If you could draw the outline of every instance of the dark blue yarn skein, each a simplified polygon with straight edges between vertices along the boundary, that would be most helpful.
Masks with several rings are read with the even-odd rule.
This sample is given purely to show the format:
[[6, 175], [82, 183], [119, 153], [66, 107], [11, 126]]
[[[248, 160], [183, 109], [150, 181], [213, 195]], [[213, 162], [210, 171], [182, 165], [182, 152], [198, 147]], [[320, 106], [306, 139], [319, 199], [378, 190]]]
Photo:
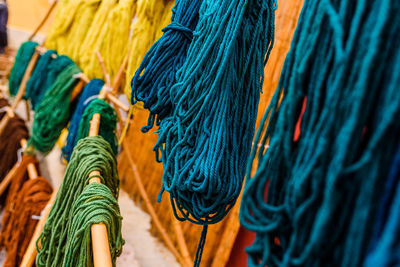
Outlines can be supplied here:
[[192, 40], [194, 30], [198, 22], [199, 11], [202, 0], [177, 0], [172, 10], [172, 14], [171, 23], [163, 29], [164, 33], [160, 39], [156, 41], [146, 54], [140, 66], [131, 81], [132, 91], [131, 101], [133, 105], [138, 101], [144, 101], [144, 108], [149, 109], [150, 113], [147, 126], [142, 127], [142, 131], [146, 132], [152, 128], [155, 121], [158, 126], [161, 120], [172, 113], [172, 105], [170, 97], [170, 89], [176, 82], [176, 72], [181, 68], [185, 61], [188, 48]]
[[48, 50], [40, 57], [32, 73], [30, 78], [27, 83], [26, 88], [25, 97], [30, 100], [32, 105], [32, 109], [35, 110], [36, 106], [40, 103], [42, 98], [50, 85], [47, 81], [48, 74], [51, 70], [51, 63], [53, 59], [52, 57], [58, 53], [54, 50]]
[[72, 116], [68, 130], [68, 135], [65, 146], [62, 148], [62, 152], [63, 158], [69, 162], [71, 156], [74, 148], [77, 142], [77, 135], [79, 128], [80, 122], [83, 114], [86, 108], [95, 98], [100, 92], [104, 84], [104, 81], [99, 79], [93, 79], [85, 86], [79, 98], [78, 103]]

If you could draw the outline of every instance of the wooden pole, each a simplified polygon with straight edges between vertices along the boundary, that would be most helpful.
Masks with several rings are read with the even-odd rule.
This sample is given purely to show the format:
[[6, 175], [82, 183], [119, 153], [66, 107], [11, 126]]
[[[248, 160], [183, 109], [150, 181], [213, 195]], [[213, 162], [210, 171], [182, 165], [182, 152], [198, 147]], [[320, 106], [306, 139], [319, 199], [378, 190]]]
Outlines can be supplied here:
[[[27, 165], [27, 167], [28, 175], [30, 179], [34, 179], [38, 177], [38, 174], [34, 163], [31, 163]], [[25, 149], [27, 146], [27, 140], [25, 139], [21, 139], [20, 144], [21, 142], [21, 147]]]
[[[26, 85], [29, 79], [34, 68], [39, 57], [39, 53], [35, 51], [28, 65], [20, 85], [19, 90], [11, 106], [12, 111], [15, 111], [19, 103], [22, 99], [25, 94]], [[10, 117], [6, 113], [0, 122], [0, 135], [1, 135], [9, 121]]]
[[22, 261], [20, 267], [32, 267], [35, 261], [36, 255], [37, 257], [36, 243], [43, 229], [50, 212], [51, 208], [55, 201], [57, 195], [58, 189], [54, 190], [48, 203], [46, 207], [44, 208], [43, 213], [37, 225], [36, 226], [34, 233], [28, 246], [26, 250]]
[[[112, 267], [112, 262], [108, 238], [107, 230], [106, 226], [102, 223], [98, 224], [93, 224], [91, 227], [91, 232], [93, 255], [93, 262], [95, 267]], [[95, 113], [92, 118], [90, 125], [89, 136], [96, 136], [98, 135], [101, 117], [101, 114]], [[100, 178], [94, 177], [89, 180], [89, 183], [101, 183]], [[89, 177], [93, 176], [100, 175], [100, 171], [92, 171], [89, 175]]]
[[57, 0], [53, 0], [53, 3], [52, 3], [44, 17], [40, 23], [36, 28], [33, 33], [29, 36], [28, 40], [31, 41], [36, 35], [43, 26], [49, 17], [56, 6], [58, 1]]

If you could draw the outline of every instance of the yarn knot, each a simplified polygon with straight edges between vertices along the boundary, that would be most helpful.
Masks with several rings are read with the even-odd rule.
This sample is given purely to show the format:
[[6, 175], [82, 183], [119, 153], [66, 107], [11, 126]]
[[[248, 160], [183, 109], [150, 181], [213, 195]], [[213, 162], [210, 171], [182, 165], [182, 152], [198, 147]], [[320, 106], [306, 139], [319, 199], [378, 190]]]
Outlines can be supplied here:
[[171, 22], [170, 24], [163, 29], [162, 30], [164, 33], [168, 31], [177, 31], [182, 33], [188, 40], [192, 40], [193, 36], [193, 31], [189, 28], [177, 22]]

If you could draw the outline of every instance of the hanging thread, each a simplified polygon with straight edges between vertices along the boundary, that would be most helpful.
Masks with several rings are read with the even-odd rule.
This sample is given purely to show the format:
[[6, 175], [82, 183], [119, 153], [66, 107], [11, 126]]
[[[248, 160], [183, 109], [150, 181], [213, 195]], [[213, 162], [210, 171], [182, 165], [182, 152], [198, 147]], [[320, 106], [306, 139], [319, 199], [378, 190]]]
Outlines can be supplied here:
[[121, 234], [122, 220], [118, 203], [110, 189], [105, 185], [98, 183], [93, 183], [86, 186], [72, 207], [72, 221], [69, 228], [68, 233], [72, 238], [68, 239], [65, 249], [65, 256], [63, 266], [93, 267], [93, 252], [91, 240], [91, 225], [102, 223], [106, 225], [109, 244], [113, 266], [116, 266], [116, 258], [121, 254], [124, 241]]
[[131, 103], [134, 104], [138, 101], [144, 102], [144, 108], [148, 109], [150, 113], [147, 126], [143, 127], [141, 131], [146, 132], [152, 128], [155, 121], [158, 126], [160, 121], [171, 113], [172, 107], [170, 96], [170, 89], [176, 82], [176, 73], [183, 65], [185, 61], [187, 51], [193, 37], [193, 32], [198, 22], [200, 6], [202, 2], [201, 0], [186, 1], [182, 0], [177, 0], [172, 12], [171, 23], [163, 29], [164, 33], [161, 38], [157, 40], [146, 54], [143, 60], [131, 81], [132, 90]]
[[[78, 141], [66, 170], [64, 178], [59, 190], [54, 204], [51, 209], [50, 213], [43, 230], [38, 240], [41, 245], [36, 260], [37, 267], [46, 266], [62, 266], [65, 259], [66, 246], [70, 241], [68, 240], [76, 238], [69, 234], [73, 220], [73, 215], [72, 208], [88, 183], [89, 179], [89, 174], [93, 171], [99, 171], [101, 174], [100, 178], [102, 183], [110, 189], [114, 198], [118, 200], [119, 188], [119, 180], [115, 156], [108, 142], [104, 140], [101, 136], [96, 136], [92, 137], [87, 137]], [[112, 254], [116, 256], [119, 253], [117, 248]], [[114, 236], [118, 236], [118, 233], [113, 233]]]
[[38, 44], [38, 43], [30, 41], [22, 43], [17, 53], [14, 64], [11, 70], [9, 80], [9, 91], [10, 95], [15, 96], [17, 93], [25, 72]]
[[81, 119], [87, 107], [95, 98], [99, 94], [101, 90], [104, 85], [104, 81], [97, 79], [93, 79], [85, 86], [79, 98], [78, 103], [72, 116], [68, 130], [68, 135], [65, 146], [62, 148], [62, 152], [63, 158], [69, 161], [74, 148], [78, 140], [77, 136]]
[[[261, 150], [253, 149], [250, 160], [257, 158], [258, 166], [256, 174], [250, 179], [250, 167], [247, 173], [248, 177], [242, 200], [240, 215], [242, 225], [256, 234], [255, 242], [247, 250], [249, 257], [249, 266], [361, 266], [367, 252], [373, 221], [369, 218], [375, 214], [384, 185], [395, 150], [400, 132], [400, 92], [397, 87], [400, 82], [400, 38], [398, 34], [400, 27], [400, 19], [396, 15], [400, 10], [400, 3], [395, 1], [328, 1], [306, 0], [298, 24], [291, 48], [285, 62], [278, 88], [263, 118], [254, 143], [262, 143]], [[298, 123], [300, 135], [294, 135]], [[304, 115], [300, 115], [304, 106]], [[263, 149], [268, 143], [269, 149]]]
[[33, 145], [35, 149], [45, 154], [51, 151], [59, 136], [63, 128], [66, 127], [70, 118], [71, 108], [70, 98], [72, 90], [78, 81], [74, 76], [82, 71], [74, 64], [70, 64], [60, 74], [50, 89], [46, 93], [42, 101], [37, 108], [35, 114], [32, 129], [32, 134], [28, 144]]

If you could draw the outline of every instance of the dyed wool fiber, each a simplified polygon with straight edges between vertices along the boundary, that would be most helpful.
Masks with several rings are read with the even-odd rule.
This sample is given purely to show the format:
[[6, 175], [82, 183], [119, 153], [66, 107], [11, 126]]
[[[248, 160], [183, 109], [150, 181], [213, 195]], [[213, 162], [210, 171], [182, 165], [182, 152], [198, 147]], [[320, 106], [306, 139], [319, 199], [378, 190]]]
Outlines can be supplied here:
[[115, 110], [107, 103], [103, 100], [99, 99], [94, 99], [88, 106], [85, 110], [81, 119], [75, 142], [76, 143], [80, 140], [88, 136], [90, 129], [90, 123], [94, 114], [98, 113], [101, 117], [99, 129], [99, 135], [103, 137], [110, 145], [115, 156], [118, 152], [118, 142], [115, 133], [116, 126], [117, 120], [117, 116]]
[[[7, 106], [9, 106], [9, 101], [8, 103], [7, 99], [1, 97], [3, 96], [0, 96], [0, 109], [2, 109], [6, 107]], [[5, 110], [2, 110], [0, 113], [0, 121], [6, 113]]]
[[27, 167], [28, 163], [34, 163], [38, 164], [37, 160], [33, 157], [29, 156], [23, 156], [22, 160], [12, 181], [7, 198], [6, 204], [2, 221], [2, 230], [0, 236], [0, 245], [6, 248], [6, 258], [3, 266], [14, 267], [20, 266], [21, 262], [39, 219], [33, 217], [39, 217], [50, 198], [52, 192], [52, 188], [48, 181], [44, 178], [40, 177], [28, 180]]
[[131, 101], [133, 105], [138, 101], [144, 102], [144, 108], [149, 109], [150, 113], [147, 126], [143, 127], [142, 131], [146, 132], [152, 128], [155, 121], [158, 126], [160, 121], [171, 113], [172, 107], [170, 96], [170, 89], [176, 82], [176, 72], [181, 68], [185, 61], [188, 48], [193, 38], [193, 31], [195, 30], [199, 17], [199, 11], [202, 0], [187, 1], [181, 0], [177, 0], [173, 9], [171, 23], [163, 29], [164, 34], [161, 38], [157, 40], [146, 54], [143, 60], [131, 81], [132, 91]]
[[62, 154], [65, 159], [69, 161], [74, 148], [77, 142], [77, 136], [81, 119], [85, 110], [90, 103], [95, 99], [100, 92], [104, 84], [104, 81], [97, 79], [93, 79], [84, 87], [82, 92], [79, 98], [78, 103], [72, 116], [68, 130], [68, 136], [66, 141], [66, 145], [62, 149]]
[[46, 93], [42, 101], [37, 108], [35, 114], [32, 129], [32, 135], [29, 141], [29, 145], [33, 145], [35, 149], [45, 154], [51, 151], [55, 144], [63, 128], [67, 126], [71, 113], [71, 106], [70, 99], [71, 93], [78, 81], [74, 76], [82, 71], [74, 64], [71, 64], [64, 69], [57, 78], [53, 85]]
[[11, 70], [9, 80], [9, 91], [10, 95], [15, 96], [17, 93], [22, 80], [26, 70], [38, 44], [37, 42], [27, 41], [22, 44], [18, 50], [15, 60], [14, 64]]
[[[243, 226], [256, 233], [256, 240], [247, 250], [249, 257], [249, 266], [361, 266], [366, 256], [375, 221], [371, 219], [375, 214], [398, 142], [400, 131], [400, 91], [398, 87], [400, 80], [400, 18], [396, 15], [400, 10], [400, 3], [396, 1], [328, 1], [306, 0], [290, 50], [285, 62], [278, 88], [262, 122], [254, 143], [269, 147], [258, 152], [258, 170], [254, 177], [248, 180], [241, 205], [241, 222]], [[303, 104], [306, 108], [300, 124], [300, 136], [294, 135]], [[252, 160], [257, 156], [255, 148], [251, 156]], [[265, 200], [265, 187], [268, 186], [268, 194]]]
[[21, 139], [29, 139], [29, 132], [25, 124], [24, 120], [17, 115], [16, 115], [10, 119], [2, 134], [0, 136], [0, 180], [3, 180], [9, 171], [14, 166], [18, 159], [18, 151], [21, 147], [20, 143]]
[[110, 189], [105, 185], [98, 183], [93, 183], [86, 186], [81, 194], [72, 207], [72, 221], [68, 233], [70, 237], [67, 242], [65, 255], [63, 266], [93, 267], [93, 251], [91, 243], [91, 225], [95, 224], [104, 223], [107, 229], [107, 235], [109, 238], [109, 244], [113, 266], [116, 266], [116, 258], [121, 254], [124, 241], [121, 234], [122, 219], [118, 203]]
[[172, 115], [162, 120], [158, 131], [159, 137], [154, 149], [161, 158], [164, 168], [162, 192], [168, 190], [175, 215], [180, 220], [188, 220], [196, 224], [205, 225], [196, 255], [195, 266], [199, 265], [208, 224], [217, 223], [223, 219], [235, 203], [240, 193], [245, 171], [247, 157], [250, 151], [254, 131], [259, 99], [262, 86], [264, 65], [269, 55], [273, 42], [275, 5], [273, 1], [265, 1], [261, 3], [254, 1], [229, 1], [221, 0], [212, 2], [204, 1], [201, 7], [199, 21], [184, 64], [177, 74], [177, 81], [170, 90], [171, 102], [175, 104]]
[[30, 100], [30, 101], [34, 110], [39, 102], [40, 103], [41, 99], [46, 91], [47, 90], [46, 85], [47, 76], [51, 69], [52, 64], [51, 63], [53, 59], [52, 57], [58, 53], [54, 50], [48, 50], [40, 57], [27, 83], [26, 87], [25, 98]]
[[[67, 167], [63, 181], [59, 189], [55, 202], [52, 207], [48, 218], [38, 241], [42, 245], [36, 258], [36, 266], [63, 266], [63, 262], [66, 260], [66, 246], [74, 237], [69, 234], [72, 226], [74, 217], [73, 208], [89, 181], [89, 174], [93, 171], [99, 171], [101, 174], [100, 178], [103, 184], [109, 188], [114, 198], [118, 200], [119, 188], [119, 180], [115, 156], [109, 144], [100, 136], [87, 137], [79, 141], [75, 148], [70, 161]], [[119, 255], [120, 249], [117, 245], [110, 255]]]
[[[170, 21], [164, 21], [164, 16], [171, 17], [170, 5], [174, 2], [170, 0], [166, 1], [150, 0], [138, 0], [137, 5], [136, 19], [132, 26], [132, 38], [129, 44], [129, 58], [126, 73], [126, 77], [133, 77], [145, 55], [157, 37], [158, 36], [157, 32], [169, 24]], [[130, 79], [126, 79], [124, 91], [129, 101], [131, 98], [131, 90]]]

